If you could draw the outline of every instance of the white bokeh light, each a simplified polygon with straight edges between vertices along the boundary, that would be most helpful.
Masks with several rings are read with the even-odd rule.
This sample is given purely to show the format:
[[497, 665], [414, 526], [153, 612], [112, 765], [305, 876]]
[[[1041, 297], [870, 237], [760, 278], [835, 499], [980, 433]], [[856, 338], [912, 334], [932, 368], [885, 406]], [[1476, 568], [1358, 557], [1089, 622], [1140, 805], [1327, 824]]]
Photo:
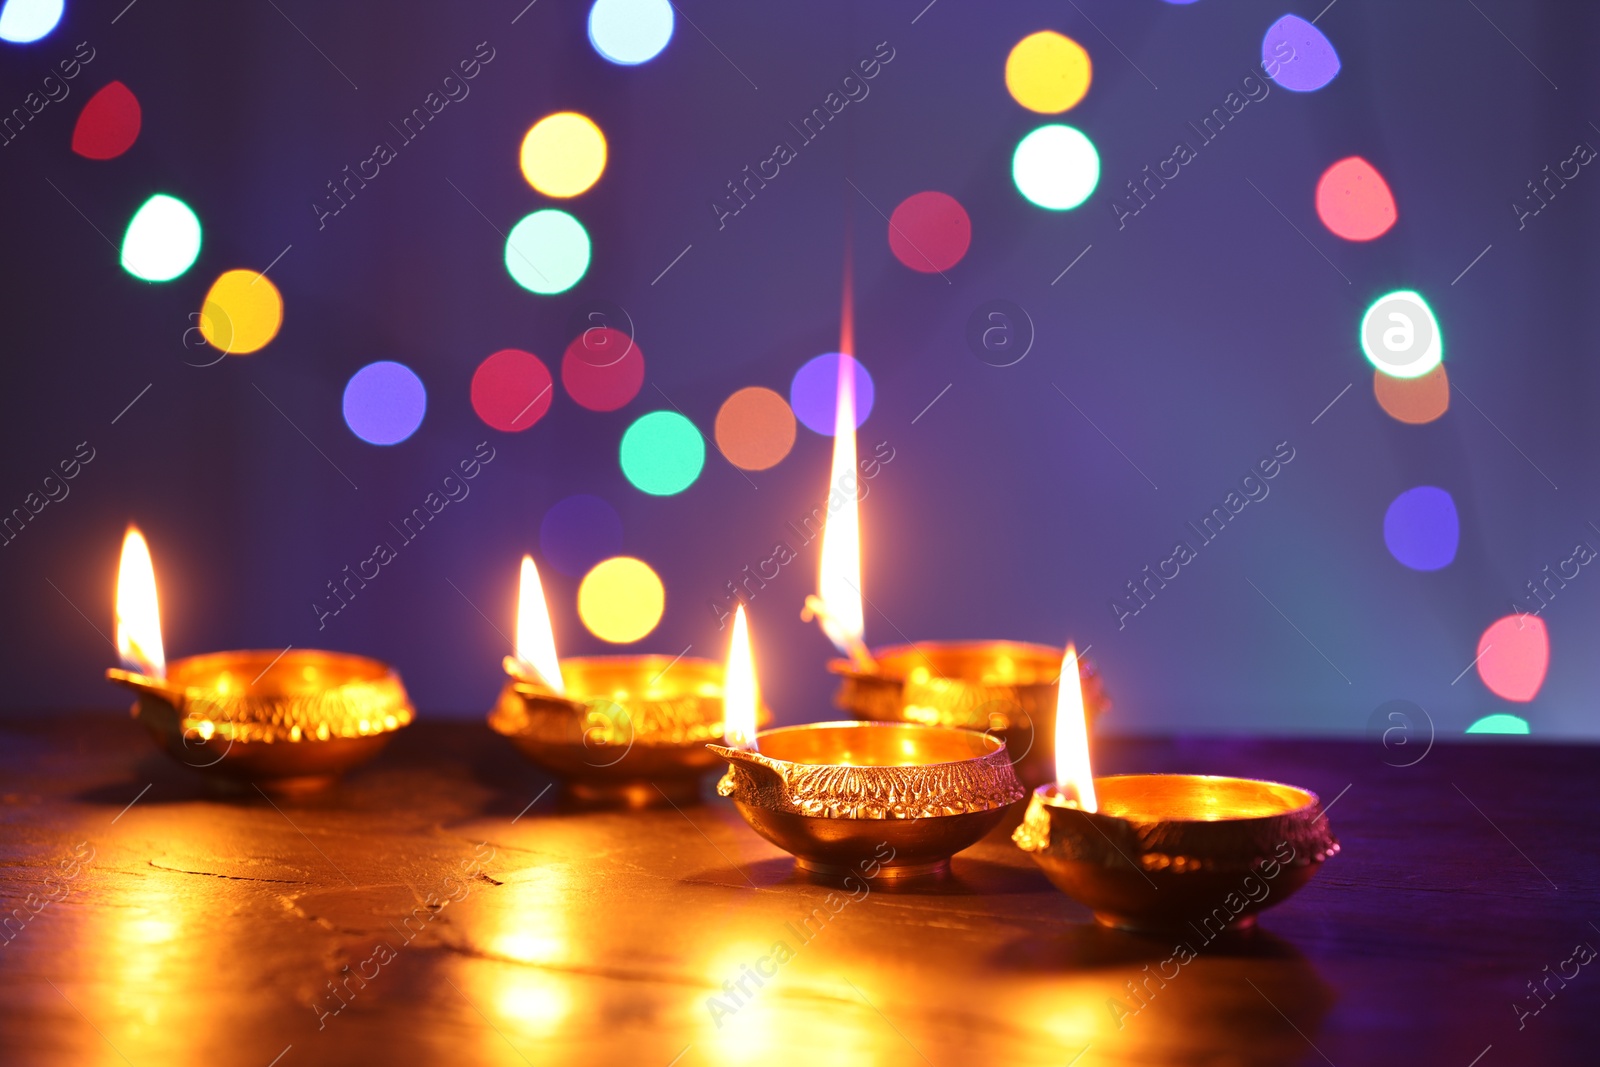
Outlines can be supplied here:
[[595, 0], [588, 17], [588, 34], [593, 47], [606, 60], [621, 65], [639, 65], [654, 58], [668, 45], [674, 30], [674, 10], [669, 0]]
[[1100, 156], [1091, 141], [1078, 129], [1064, 124], [1049, 124], [1036, 129], [1024, 137], [1015, 150], [1012, 169], [1015, 184], [1024, 197], [1037, 206], [1053, 210], [1068, 210], [1081, 205], [1096, 188], [1100, 174]]

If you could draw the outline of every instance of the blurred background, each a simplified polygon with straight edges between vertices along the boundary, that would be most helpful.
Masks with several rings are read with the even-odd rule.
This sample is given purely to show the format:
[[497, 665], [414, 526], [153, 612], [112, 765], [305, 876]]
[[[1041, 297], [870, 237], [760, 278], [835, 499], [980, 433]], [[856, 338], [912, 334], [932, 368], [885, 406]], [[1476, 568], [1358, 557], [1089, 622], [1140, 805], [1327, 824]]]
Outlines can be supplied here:
[[[799, 612], [817, 582], [818, 547], [802, 531], [828, 490], [834, 365], [850, 250], [855, 352], [872, 386], [860, 456], [882, 460], [861, 503], [867, 642], [999, 637], [1087, 646], [1114, 701], [1105, 731], [1362, 732], [1404, 700], [1446, 737], [1481, 721], [1542, 736], [1594, 736], [1600, 614], [1593, 371], [1596, 203], [1592, 8], [1565, 4], [1088, 0], [982, 5], [962, 0], [754, 5], [717, 0], [651, 3], [318, 4], [9, 0], [0, 11], [1, 488], [5, 703], [28, 708], [122, 707], [107, 682], [117, 550], [127, 523], [140, 525], [154, 550], [169, 657], [238, 647], [332, 647], [394, 662], [424, 716], [481, 716], [502, 684], [521, 554], [540, 560], [561, 652], [645, 651], [721, 658], [729, 587], [791, 548], [775, 577], [745, 586], [763, 688], [781, 723], [830, 717], [832, 646]], [[1435, 317], [1446, 369], [1410, 381], [1375, 371], [1362, 346], [1363, 312], [1393, 290], [1416, 291]], [[580, 616], [578, 589], [589, 569], [617, 555], [639, 559], [661, 580], [665, 610], [639, 641], [607, 643], [653, 620]], [[586, 185], [592, 127], [563, 119], [521, 153], [531, 127], [557, 112], [581, 113], [605, 139], [604, 169]], [[624, 356], [599, 360], [568, 349], [596, 325]], [[1229, 521], [1209, 542], [1193, 528], [1217, 507]], [[1271, 82], [1261, 68], [1280, 43], [1294, 54]]]

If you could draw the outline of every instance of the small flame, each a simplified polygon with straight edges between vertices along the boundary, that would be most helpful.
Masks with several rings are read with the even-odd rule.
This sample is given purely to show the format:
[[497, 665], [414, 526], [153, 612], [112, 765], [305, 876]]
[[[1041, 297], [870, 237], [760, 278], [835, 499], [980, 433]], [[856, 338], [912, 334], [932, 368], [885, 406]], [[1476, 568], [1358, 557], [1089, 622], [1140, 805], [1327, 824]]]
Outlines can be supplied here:
[[527, 668], [517, 673], [530, 674], [558, 694], [566, 695], [548, 610], [537, 568], [531, 556], [525, 555], [521, 562], [515, 646], [517, 666]]
[[130, 526], [125, 535], [120, 558], [115, 601], [116, 643], [119, 658], [124, 668], [153, 678], [165, 678], [166, 666], [161, 631], [159, 606], [152, 560], [146, 540], [136, 527]]
[[739, 749], [754, 749], [759, 699], [759, 686], [756, 676], [745, 611], [742, 604], [736, 609], [724, 677], [724, 745]]
[[1066, 649], [1059, 680], [1056, 717], [1055, 756], [1057, 790], [1065, 800], [1087, 811], [1098, 811], [1090, 760], [1087, 723], [1077, 653], [1071, 642]]

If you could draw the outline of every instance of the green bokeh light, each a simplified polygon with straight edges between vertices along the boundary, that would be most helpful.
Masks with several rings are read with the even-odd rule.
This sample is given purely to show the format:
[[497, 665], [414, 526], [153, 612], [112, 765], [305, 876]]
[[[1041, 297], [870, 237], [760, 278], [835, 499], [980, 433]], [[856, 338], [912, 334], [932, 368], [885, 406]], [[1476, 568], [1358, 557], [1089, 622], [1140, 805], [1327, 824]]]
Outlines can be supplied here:
[[1469, 734], [1517, 734], [1526, 735], [1530, 733], [1529, 724], [1519, 716], [1503, 713], [1497, 713], [1482, 718], [1468, 726], [1465, 732]]
[[517, 284], [532, 292], [546, 295], [564, 292], [581, 280], [588, 268], [591, 254], [591, 241], [583, 225], [572, 215], [557, 209], [545, 209], [531, 213], [520, 220], [508, 235], [504, 258], [507, 271]]
[[705, 443], [701, 434], [687, 418], [673, 411], [654, 411], [644, 415], [631, 424], [623, 436], [620, 448], [620, 461], [623, 472], [632, 485], [645, 493], [661, 496], [674, 495], [688, 488], [700, 474], [705, 462]]

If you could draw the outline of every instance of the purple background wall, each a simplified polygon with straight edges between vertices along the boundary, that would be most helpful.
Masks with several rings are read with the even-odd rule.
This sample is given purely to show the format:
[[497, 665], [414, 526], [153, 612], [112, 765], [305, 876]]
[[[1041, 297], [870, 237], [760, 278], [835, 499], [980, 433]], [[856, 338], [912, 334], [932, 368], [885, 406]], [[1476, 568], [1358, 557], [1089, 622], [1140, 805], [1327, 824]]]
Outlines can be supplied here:
[[[1319, 21], [1344, 63], [1331, 86], [1254, 103], [1122, 229], [1109, 201], [1259, 64], [1262, 32], [1288, 10], [1311, 19], [1322, 3], [1123, 0], [1059, 3], [687, 3], [666, 53], [638, 69], [608, 65], [588, 45], [579, 3], [446, 4], [137, 4], [70, 3], [61, 28], [37, 45], [0, 47], [0, 107], [12, 108], [81, 40], [96, 50], [65, 102], [49, 106], [1, 151], [0, 507], [10, 510], [85, 439], [97, 458], [0, 556], [6, 705], [121, 706], [104, 681], [116, 552], [125, 523], [140, 523], [157, 553], [169, 656], [230, 647], [327, 645], [392, 660], [426, 714], [481, 715], [497, 692], [504, 643], [469, 600], [510, 632], [517, 561], [551, 504], [578, 491], [605, 497], [624, 518], [624, 551], [650, 561], [667, 583], [667, 615], [640, 649], [721, 656], [724, 640], [706, 603], [822, 494], [831, 442], [804, 429], [788, 459], [747, 479], [711, 449], [701, 480], [679, 497], [649, 498], [626, 483], [615, 458], [622, 429], [667, 394], [707, 435], [721, 400], [747, 384], [786, 390], [802, 362], [837, 345], [844, 228], [854, 216], [858, 355], [877, 381], [877, 406], [860, 436], [896, 449], [863, 506], [869, 641], [996, 636], [1090, 645], [1117, 703], [1108, 730], [1360, 731], [1385, 700], [1415, 700], [1447, 734], [1495, 710], [1525, 714], [1537, 735], [1596, 735], [1600, 581], [1584, 572], [1547, 608], [1552, 667], [1532, 704], [1508, 705], [1469, 672], [1479, 634], [1580, 538], [1600, 546], [1593, 365], [1596, 191], [1586, 171], [1520, 231], [1511, 203], [1579, 140], [1600, 144], [1591, 67], [1596, 14], [1569, 4], [1336, 3]], [[622, 412], [590, 413], [561, 393], [537, 427], [511, 436], [484, 427], [467, 400], [472, 370], [494, 349], [520, 346], [557, 365], [576, 308], [602, 298], [629, 310], [647, 361], [645, 388]], [[516, 287], [503, 270], [501, 231], [544, 202], [517, 172], [517, 145], [531, 121], [565, 107], [593, 116], [611, 143], [606, 176], [573, 207], [595, 240], [592, 270], [569, 294], [539, 298]], [[1009, 99], [1000, 73], [1011, 45], [1041, 27], [1074, 36], [1096, 63], [1090, 96], [1064, 118], [1094, 138], [1104, 163], [1100, 188], [1080, 210], [1055, 214], [1030, 206], [1010, 183], [1011, 148], [1041, 120]], [[1404, 426], [1377, 407], [1355, 324], [1377, 294], [1417, 287], [1442, 322], [1453, 407], [1435, 424]], [[797, 612], [815, 582], [815, 544], [751, 603], [764, 686], [784, 722], [829, 716], [828, 644]], [[283, 331], [264, 351], [201, 369], [182, 338], [212, 279], [227, 267], [261, 268], [288, 247], [272, 274], [287, 304]], [[482, 477], [320, 634], [310, 603], [484, 439], [498, 451]], [[1120, 631], [1108, 602], [1282, 441], [1296, 458], [1201, 557]], [[896, 56], [846, 112], [721, 230], [709, 202], [883, 40]], [[200, 262], [177, 282], [152, 286], [124, 274], [111, 247], [138, 203], [157, 190], [186, 198], [206, 226]], [[496, 59], [356, 200], [319, 230], [311, 203], [483, 41]], [[429, 413], [415, 437], [390, 449], [358, 441], [339, 414], [343, 383], [375, 358], [406, 362], [428, 385]], [[882, 211], [924, 188], [950, 192], [972, 215], [972, 249], [944, 278], [908, 271], [889, 254]], [[1372, 161], [1395, 190], [1401, 221], [1376, 243], [1346, 244], [1317, 222], [1312, 190], [1327, 165], [1353, 153]], [[1461, 546], [1453, 565], [1429, 574], [1406, 570], [1384, 548], [1382, 515], [1398, 492], [1421, 483], [1446, 487], [1461, 510]], [[119, 160], [91, 163], [67, 148], [81, 101], [113, 77], [130, 85], [145, 109], [139, 142]], [[1000, 297], [1028, 310], [1037, 341], [1017, 366], [986, 366], [964, 340], [974, 308]], [[546, 574], [564, 652], [606, 652], [577, 621], [574, 579]]]

